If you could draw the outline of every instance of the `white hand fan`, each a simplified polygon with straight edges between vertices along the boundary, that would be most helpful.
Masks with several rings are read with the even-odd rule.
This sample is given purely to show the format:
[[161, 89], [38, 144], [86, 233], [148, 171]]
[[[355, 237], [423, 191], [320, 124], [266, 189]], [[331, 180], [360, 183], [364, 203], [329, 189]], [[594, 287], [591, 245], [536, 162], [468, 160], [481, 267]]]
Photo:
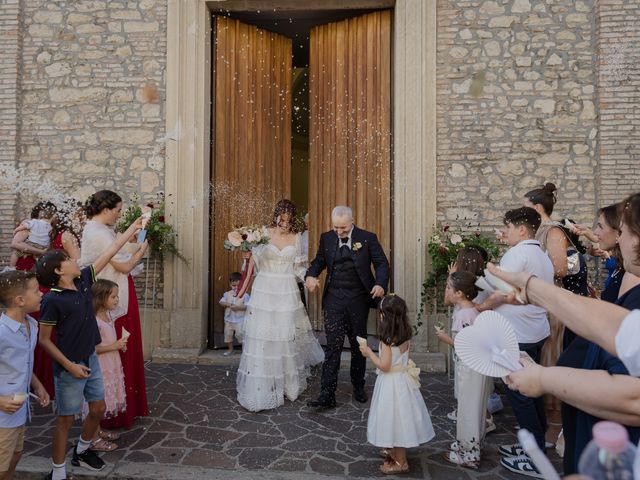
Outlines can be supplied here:
[[123, 339], [128, 340], [128, 339], [130, 336], [130, 332], [128, 332], [123, 326], [122, 331], [122, 335], [121, 335]]
[[473, 370], [483, 375], [494, 377], [502, 377], [523, 367], [519, 362], [519, 348], [516, 336], [509, 322], [500, 314], [494, 311], [487, 311], [479, 314], [473, 325], [463, 328], [456, 336], [454, 341], [456, 353], [463, 363]]

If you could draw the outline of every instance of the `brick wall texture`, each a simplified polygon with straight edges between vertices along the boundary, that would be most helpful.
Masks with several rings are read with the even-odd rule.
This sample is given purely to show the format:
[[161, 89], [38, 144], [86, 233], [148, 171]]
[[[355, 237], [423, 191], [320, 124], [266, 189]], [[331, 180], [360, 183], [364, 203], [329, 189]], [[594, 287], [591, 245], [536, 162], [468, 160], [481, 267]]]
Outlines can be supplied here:
[[600, 119], [599, 146], [598, 192], [600, 205], [607, 205], [618, 201], [623, 193], [640, 191], [640, 5], [639, 1], [607, 0], [599, 0], [596, 5], [598, 34], [597, 39], [599, 57], [598, 74], [598, 110]]

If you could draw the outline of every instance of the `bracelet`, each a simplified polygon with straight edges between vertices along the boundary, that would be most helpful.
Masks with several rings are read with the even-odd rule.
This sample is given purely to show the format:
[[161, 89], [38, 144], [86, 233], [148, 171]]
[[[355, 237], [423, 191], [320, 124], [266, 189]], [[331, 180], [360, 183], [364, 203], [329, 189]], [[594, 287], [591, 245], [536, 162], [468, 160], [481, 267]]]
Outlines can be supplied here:
[[524, 299], [526, 303], [530, 303], [529, 301], [529, 297], [527, 292], [529, 284], [532, 278], [536, 278], [538, 277], [534, 274], [532, 274], [527, 280], [525, 284], [523, 292], [525, 297], [525, 299]]

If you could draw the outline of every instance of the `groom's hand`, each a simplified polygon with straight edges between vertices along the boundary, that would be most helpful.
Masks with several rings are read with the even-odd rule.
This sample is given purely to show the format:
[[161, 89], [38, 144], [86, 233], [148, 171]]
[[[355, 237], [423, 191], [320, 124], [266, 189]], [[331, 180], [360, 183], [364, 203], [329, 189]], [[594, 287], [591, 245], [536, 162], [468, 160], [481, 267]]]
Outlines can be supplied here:
[[375, 285], [372, 289], [370, 293], [373, 299], [374, 298], [380, 298], [384, 296], [384, 290], [381, 286], [377, 285]]
[[310, 293], [314, 291], [316, 287], [318, 287], [320, 283], [318, 279], [314, 277], [308, 276], [305, 281], [305, 285], [308, 290]]

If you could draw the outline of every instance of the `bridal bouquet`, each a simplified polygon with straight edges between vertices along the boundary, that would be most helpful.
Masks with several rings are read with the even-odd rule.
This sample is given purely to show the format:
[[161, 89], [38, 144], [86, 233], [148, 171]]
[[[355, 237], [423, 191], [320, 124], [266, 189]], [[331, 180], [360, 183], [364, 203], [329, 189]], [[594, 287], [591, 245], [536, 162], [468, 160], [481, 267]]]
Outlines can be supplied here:
[[266, 227], [250, 226], [235, 227], [237, 228], [228, 233], [227, 238], [224, 243], [224, 248], [231, 251], [238, 250], [246, 252], [250, 251], [255, 246], [262, 244], [267, 244], [269, 241], [269, 236]]

